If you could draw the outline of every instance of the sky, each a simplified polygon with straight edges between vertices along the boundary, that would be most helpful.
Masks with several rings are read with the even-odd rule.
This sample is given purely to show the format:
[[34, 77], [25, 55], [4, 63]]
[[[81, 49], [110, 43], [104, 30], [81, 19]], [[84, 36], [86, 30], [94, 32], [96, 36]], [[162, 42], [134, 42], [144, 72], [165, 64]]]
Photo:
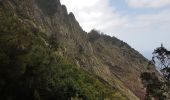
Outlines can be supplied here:
[[67, 6], [68, 12], [73, 12], [76, 18], [80, 24], [83, 29], [88, 32], [93, 29], [96, 29], [107, 34], [111, 36], [114, 36], [121, 40], [122, 40], [130, 45], [130, 46], [138, 51], [143, 54], [146, 58], [150, 59], [152, 55], [153, 50], [157, 47], [158, 47], [163, 43], [166, 48], [170, 50], [170, 0], [61, 0], [61, 3]]

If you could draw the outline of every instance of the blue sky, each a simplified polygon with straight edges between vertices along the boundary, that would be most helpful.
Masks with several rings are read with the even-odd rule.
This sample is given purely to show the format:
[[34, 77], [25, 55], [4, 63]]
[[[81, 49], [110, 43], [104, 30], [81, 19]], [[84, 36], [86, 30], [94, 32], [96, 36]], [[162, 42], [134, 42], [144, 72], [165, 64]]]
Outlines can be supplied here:
[[88, 32], [92, 29], [96, 29], [109, 35], [114, 36], [126, 42], [145, 56], [145, 57], [150, 58], [151, 55], [154, 48], [160, 46], [162, 42], [166, 48], [170, 49], [170, 0], [61, 0], [61, 3], [66, 5], [67, 7], [69, 12], [73, 12], [74, 13], [76, 18], [79, 22], [83, 29]]

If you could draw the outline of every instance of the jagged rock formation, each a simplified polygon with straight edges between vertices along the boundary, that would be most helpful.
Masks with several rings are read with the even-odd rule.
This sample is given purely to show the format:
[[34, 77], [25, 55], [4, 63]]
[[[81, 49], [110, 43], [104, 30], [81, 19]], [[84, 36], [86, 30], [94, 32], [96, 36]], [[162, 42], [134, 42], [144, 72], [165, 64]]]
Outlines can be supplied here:
[[[74, 63], [78, 67], [83, 69], [91, 74], [98, 76], [101, 80], [105, 82], [111, 86], [119, 90], [122, 95], [123, 96], [130, 100], [144, 99], [145, 91], [140, 80], [140, 74], [147, 69], [148, 60], [143, 57], [140, 53], [136, 51], [127, 44], [114, 37], [111, 37], [106, 35], [100, 34], [100, 32], [93, 30], [89, 33], [87, 33], [82, 29], [72, 13], [68, 14], [67, 10], [65, 6], [61, 4], [59, 0], [0, 0], [0, 5], [3, 6], [2, 9], [9, 10], [9, 12], [13, 12], [16, 17], [25, 25], [33, 27], [33, 30], [38, 30], [41, 32], [46, 34], [48, 38], [54, 38], [57, 44], [56, 48], [57, 48], [55, 52]], [[48, 46], [48, 42], [43, 39]], [[157, 71], [153, 68], [152, 69], [153, 71]]]

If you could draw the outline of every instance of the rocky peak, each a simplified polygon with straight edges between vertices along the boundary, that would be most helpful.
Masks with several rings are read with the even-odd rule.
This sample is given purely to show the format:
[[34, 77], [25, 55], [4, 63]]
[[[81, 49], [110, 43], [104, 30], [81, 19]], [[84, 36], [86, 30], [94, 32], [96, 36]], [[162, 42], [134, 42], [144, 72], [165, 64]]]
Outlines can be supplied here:
[[76, 19], [73, 13], [71, 11], [69, 14], [70, 19], [76, 20], [74, 19]]
[[62, 8], [62, 12], [66, 15], [68, 15], [68, 13], [67, 9], [65, 5], [62, 5], [61, 8]]

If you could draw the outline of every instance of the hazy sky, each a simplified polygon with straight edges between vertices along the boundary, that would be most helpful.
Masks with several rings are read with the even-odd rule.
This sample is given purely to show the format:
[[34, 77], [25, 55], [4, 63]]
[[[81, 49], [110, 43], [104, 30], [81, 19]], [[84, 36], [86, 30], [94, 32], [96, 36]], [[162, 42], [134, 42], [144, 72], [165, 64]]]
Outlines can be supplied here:
[[76, 18], [79, 22], [83, 29], [88, 32], [93, 28], [112, 36], [115, 36], [120, 39], [129, 44], [134, 48], [140, 52], [146, 57], [150, 56], [154, 48], [160, 46], [162, 42], [166, 48], [170, 49], [170, 0], [61, 0], [61, 3], [66, 5], [68, 9], [69, 12], [73, 12], [74, 13]]

